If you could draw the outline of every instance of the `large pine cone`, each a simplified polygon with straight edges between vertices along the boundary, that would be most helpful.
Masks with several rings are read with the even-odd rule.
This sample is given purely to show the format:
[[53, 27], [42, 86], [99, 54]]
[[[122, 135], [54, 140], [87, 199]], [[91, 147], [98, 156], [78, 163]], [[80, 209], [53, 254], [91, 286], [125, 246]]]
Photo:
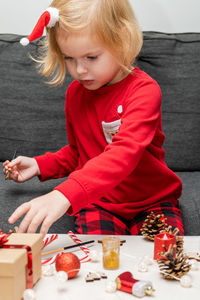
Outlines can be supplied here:
[[183, 253], [179, 253], [175, 258], [174, 256], [175, 248], [171, 248], [171, 246], [167, 252], [165, 252], [161, 253], [162, 258], [158, 259], [157, 262], [159, 266], [160, 271], [162, 275], [165, 279], [174, 279], [179, 278], [186, 274], [191, 268], [191, 264], [188, 263], [187, 257], [185, 257]]
[[141, 229], [140, 230], [142, 234], [142, 235], [151, 240], [154, 240], [155, 235], [156, 235], [164, 231], [168, 228], [168, 225], [166, 223], [166, 219], [163, 214], [161, 214], [155, 215], [152, 211], [147, 217], [144, 222]]

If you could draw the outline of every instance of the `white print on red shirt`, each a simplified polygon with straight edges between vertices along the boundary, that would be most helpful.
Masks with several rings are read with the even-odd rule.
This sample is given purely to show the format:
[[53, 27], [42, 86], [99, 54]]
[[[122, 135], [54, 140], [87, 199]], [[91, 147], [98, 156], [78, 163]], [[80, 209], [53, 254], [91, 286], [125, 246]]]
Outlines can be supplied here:
[[102, 126], [105, 137], [107, 142], [110, 143], [112, 142], [112, 139], [115, 134], [119, 131], [119, 128], [121, 124], [121, 119], [111, 122], [106, 122], [102, 121]]

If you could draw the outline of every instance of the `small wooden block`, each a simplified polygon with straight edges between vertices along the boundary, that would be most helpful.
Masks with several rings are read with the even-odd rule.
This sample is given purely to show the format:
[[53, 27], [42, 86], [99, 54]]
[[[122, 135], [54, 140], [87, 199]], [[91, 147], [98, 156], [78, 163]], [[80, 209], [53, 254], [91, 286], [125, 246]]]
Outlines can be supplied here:
[[102, 272], [98, 272], [98, 273], [101, 277], [103, 279], [107, 279], [107, 275], [106, 274]]

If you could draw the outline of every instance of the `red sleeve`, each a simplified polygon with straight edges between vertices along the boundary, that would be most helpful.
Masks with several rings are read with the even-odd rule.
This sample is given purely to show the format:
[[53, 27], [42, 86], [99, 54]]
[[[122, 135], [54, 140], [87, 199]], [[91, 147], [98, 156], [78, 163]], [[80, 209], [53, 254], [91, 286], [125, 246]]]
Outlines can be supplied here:
[[82, 169], [72, 172], [66, 181], [56, 187], [55, 189], [63, 193], [71, 203], [69, 214], [74, 214], [86, 205], [94, 200], [98, 200], [109, 192], [109, 190], [116, 186], [129, 175], [132, 173], [138, 164], [143, 154], [145, 149], [152, 141], [159, 124], [161, 115], [161, 94], [160, 89], [154, 81], [140, 83], [136, 90], [130, 91], [125, 103], [124, 111], [119, 132], [113, 137], [112, 142], [105, 147], [104, 152], [88, 161]]
[[77, 166], [78, 162], [78, 152], [76, 146], [76, 144], [73, 133], [73, 130], [71, 126], [68, 114], [67, 106], [68, 100], [68, 94], [69, 92], [67, 90], [66, 97], [65, 113], [66, 115], [66, 127], [69, 145], [67, 145], [58, 151], [54, 153], [52, 153], [48, 152], [43, 155], [35, 157], [39, 167], [41, 175], [39, 177], [40, 180], [43, 181], [50, 179], [64, 177], [68, 176], [70, 173], [74, 171]]

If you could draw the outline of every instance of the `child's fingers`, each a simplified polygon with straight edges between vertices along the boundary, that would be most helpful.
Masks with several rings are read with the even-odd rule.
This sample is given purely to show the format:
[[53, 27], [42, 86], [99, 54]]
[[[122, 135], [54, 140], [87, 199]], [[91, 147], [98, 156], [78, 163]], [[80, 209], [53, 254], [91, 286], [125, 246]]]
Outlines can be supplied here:
[[10, 217], [9, 216], [8, 222], [12, 224], [16, 222], [20, 217], [30, 210], [31, 206], [30, 202], [25, 202], [27, 203], [24, 203], [17, 208]]
[[3, 168], [5, 168], [10, 161], [9, 160], [5, 160], [7, 161], [3, 162]]
[[19, 156], [18, 157], [14, 159], [10, 162], [9, 161], [8, 167], [12, 167], [11, 168], [15, 166], [20, 163], [21, 163], [22, 158], [23, 157]]
[[47, 234], [49, 229], [55, 220], [52, 220], [54, 219], [50, 216], [47, 216], [44, 220], [41, 227], [40, 232], [41, 234], [45, 235]]
[[38, 211], [38, 212], [31, 221], [27, 230], [28, 233], [34, 233], [36, 232], [38, 228], [41, 224], [45, 218], [46, 215], [45, 211]]
[[34, 223], [36, 212], [36, 211], [30, 209], [26, 214], [22, 221], [21, 222], [18, 229], [18, 233], [23, 233], [27, 231], [29, 227], [32, 222]]
[[4, 162], [3, 165], [3, 173], [6, 174], [9, 168], [8, 165], [10, 161], [8, 161], [8, 160]]

